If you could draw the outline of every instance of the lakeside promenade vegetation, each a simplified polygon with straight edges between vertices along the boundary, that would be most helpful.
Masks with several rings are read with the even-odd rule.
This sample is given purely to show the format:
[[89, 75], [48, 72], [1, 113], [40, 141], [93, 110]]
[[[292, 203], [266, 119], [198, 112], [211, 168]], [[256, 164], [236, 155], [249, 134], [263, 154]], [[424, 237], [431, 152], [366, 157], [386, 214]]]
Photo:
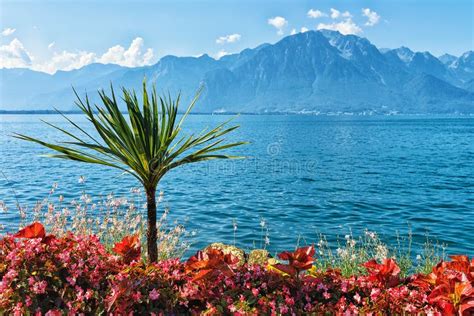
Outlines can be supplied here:
[[393, 258], [372, 259], [362, 264], [363, 272], [345, 277], [338, 268], [318, 269], [315, 247], [307, 246], [277, 254], [279, 258], [269, 258], [266, 250], [259, 250], [240, 256], [237, 248], [215, 245], [198, 252], [184, 262], [177, 258], [150, 263], [142, 259], [140, 239], [137, 235], [126, 236], [108, 251], [96, 235], [78, 235], [68, 232], [61, 236], [47, 234], [42, 224], [35, 222], [13, 235], [7, 235], [0, 240], [0, 311], [5, 314], [20, 315], [28, 314], [43, 315], [85, 314], [140, 315], [328, 315], [382, 314], [471, 315], [474, 311], [474, 260], [464, 256], [452, 256], [450, 261], [440, 261], [429, 273], [403, 274], [397, 262]]

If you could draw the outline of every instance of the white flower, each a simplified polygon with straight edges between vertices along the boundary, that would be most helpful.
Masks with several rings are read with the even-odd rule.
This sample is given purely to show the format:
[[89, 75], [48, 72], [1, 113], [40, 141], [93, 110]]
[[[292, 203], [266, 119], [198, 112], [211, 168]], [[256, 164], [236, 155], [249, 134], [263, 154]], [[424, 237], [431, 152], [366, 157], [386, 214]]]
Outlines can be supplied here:
[[5, 203], [5, 202], [0, 200], [0, 212], [6, 212], [8, 208], [7, 207]]
[[159, 196], [157, 200], [157, 203], [161, 203], [163, 200], [164, 196], [164, 192], [162, 191], [160, 191]]
[[84, 176], [80, 176], [78, 180], [78, 183], [82, 184], [85, 183], [86, 179]]
[[348, 256], [348, 251], [345, 249], [337, 248], [336, 251], [338, 255], [342, 258], [344, 258]]
[[376, 259], [382, 260], [386, 258], [387, 258], [388, 252], [387, 248], [383, 245], [377, 245], [376, 249], [376, 253], [375, 255]]
[[416, 259], [417, 261], [421, 261], [422, 259], [421, 255], [418, 254], [416, 257]]
[[139, 188], [131, 188], [130, 191], [132, 193], [139, 194], [141, 193], [141, 189]]
[[367, 231], [364, 233], [372, 239], [375, 239], [376, 238], [376, 234], [375, 232], [371, 232], [367, 230]]
[[266, 223], [264, 219], [262, 218], [260, 222], [260, 225], [262, 228], [265, 227]]
[[83, 194], [80, 199], [85, 203], [90, 203], [92, 200], [90, 196], [86, 194]]
[[270, 244], [270, 240], [268, 236], [266, 236], [265, 239], [265, 244], [268, 245]]

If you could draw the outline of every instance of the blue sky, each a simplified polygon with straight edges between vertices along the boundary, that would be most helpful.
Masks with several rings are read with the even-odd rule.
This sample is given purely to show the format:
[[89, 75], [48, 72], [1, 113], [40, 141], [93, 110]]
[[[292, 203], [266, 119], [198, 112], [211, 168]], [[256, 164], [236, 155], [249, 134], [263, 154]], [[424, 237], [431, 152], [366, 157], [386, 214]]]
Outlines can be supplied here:
[[86, 1], [8, 1], [0, 0], [0, 67], [27, 67], [52, 73], [56, 70], [77, 68], [91, 62], [112, 62], [128, 66], [136, 66], [154, 63], [164, 55], [194, 56], [206, 53], [214, 57], [227, 53], [231, 53], [266, 42], [273, 43], [294, 31], [298, 32], [305, 29], [330, 28], [363, 36], [379, 47], [395, 48], [404, 45], [416, 51], [430, 51], [436, 56], [446, 53], [457, 55], [474, 48], [474, 0], [442, 1], [393, 1], [383, 0], [361, 1], [325, 1], [315, 0], [261, 1], [231, 0], [210, 1]]

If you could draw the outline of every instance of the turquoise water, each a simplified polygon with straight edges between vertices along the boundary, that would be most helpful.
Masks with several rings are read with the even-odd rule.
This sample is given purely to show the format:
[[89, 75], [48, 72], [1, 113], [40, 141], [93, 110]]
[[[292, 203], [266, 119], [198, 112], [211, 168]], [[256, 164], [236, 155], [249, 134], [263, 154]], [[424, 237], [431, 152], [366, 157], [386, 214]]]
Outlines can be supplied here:
[[[379, 233], [386, 242], [395, 244], [397, 232], [405, 235], [410, 228], [413, 233], [414, 247], [417, 252], [428, 235], [442, 243], [448, 244], [448, 252], [474, 254], [474, 117], [432, 117], [278, 116], [243, 116], [236, 120], [242, 127], [232, 136], [236, 139], [252, 141], [250, 145], [240, 148], [234, 152], [250, 157], [241, 161], [203, 163], [174, 170], [164, 178], [160, 186], [166, 196], [162, 206], [170, 207], [170, 217], [186, 222], [187, 230], [198, 232], [194, 238], [196, 249], [212, 241], [234, 242], [233, 219], [237, 222], [237, 244], [246, 247], [261, 243], [260, 219], [265, 219], [269, 227], [270, 246], [272, 250], [293, 248], [299, 236], [310, 242], [317, 241], [319, 233], [325, 234], [332, 240], [349, 232], [362, 233], [365, 228]], [[65, 201], [80, 197], [82, 191], [95, 195], [113, 193], [117, 196], [129, 196], [130, 188], [139, 186], [132, 177], [119, 175], [117, 171], [101, 167], [39, 157], [46, 149], [9, 137], [10, 133], [17, 132], [38, 136], [50, 141], [61, 140], [60, 134], [39, 121], [64, 122], [58, 115], [1, 115], [0, 120], [0, 156], [1, 170], [11, 182], [0, 176], [0, 198], [10, 206], [10, 211], [0, 214], [0, 223], [13, 230], [20, 220], [14, 209], [14, 191], [21, 204], [33, 207], [35, 202], [46, 197], [53, 183], [58, 183], [57, 193], [65, 195]], [[226, 120], [227, 116], [193, 115], [188, 120], [188, 132]], [[88, 127], [81, 115], [72, 115], [73, 119]], [[78, 183], [79, 176], [84, 176], [87, 181], [82, 184]]]

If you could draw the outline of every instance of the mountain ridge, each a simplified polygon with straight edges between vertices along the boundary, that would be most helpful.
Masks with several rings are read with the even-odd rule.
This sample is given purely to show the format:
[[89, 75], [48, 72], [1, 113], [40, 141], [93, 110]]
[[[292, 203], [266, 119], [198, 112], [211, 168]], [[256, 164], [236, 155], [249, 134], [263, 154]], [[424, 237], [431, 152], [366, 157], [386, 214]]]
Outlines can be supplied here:
[[64, 110], [73, 110], [74, 95], [71, 88], [72, 84], [81, 94], [86, 90], [96, 102], [95, 90], [111, 85], [138, 88], [145, 75], [148, 82], [156, 83], [158, 91], [175, 93], [182, 90], [185, 104], [201, 84], [205, 88], [196, 110], [200, 112], [293, 113], [335, 113], [340, 112], [365, 113], [474, 113], [474, 55], [471, 50], [459, 57], [444, 55], [438, 58], [427, 52], [414, 52], [406, 47], [380, 50], [367, 39], [353, 35], [343, 35], [338, 32], [324, 30], [300, 33], [285, 37], [274, 44], [265, 44], [216, 59], [205, 54], [198, 57], [165, 56], [153, 65], [134, 68], [128, 68], [111, 64], [92, 64], [72, 71], [59, 71], [52, 75], [25, 69], [0, 69], [0, 110], [46, 110], [55, 107]]

